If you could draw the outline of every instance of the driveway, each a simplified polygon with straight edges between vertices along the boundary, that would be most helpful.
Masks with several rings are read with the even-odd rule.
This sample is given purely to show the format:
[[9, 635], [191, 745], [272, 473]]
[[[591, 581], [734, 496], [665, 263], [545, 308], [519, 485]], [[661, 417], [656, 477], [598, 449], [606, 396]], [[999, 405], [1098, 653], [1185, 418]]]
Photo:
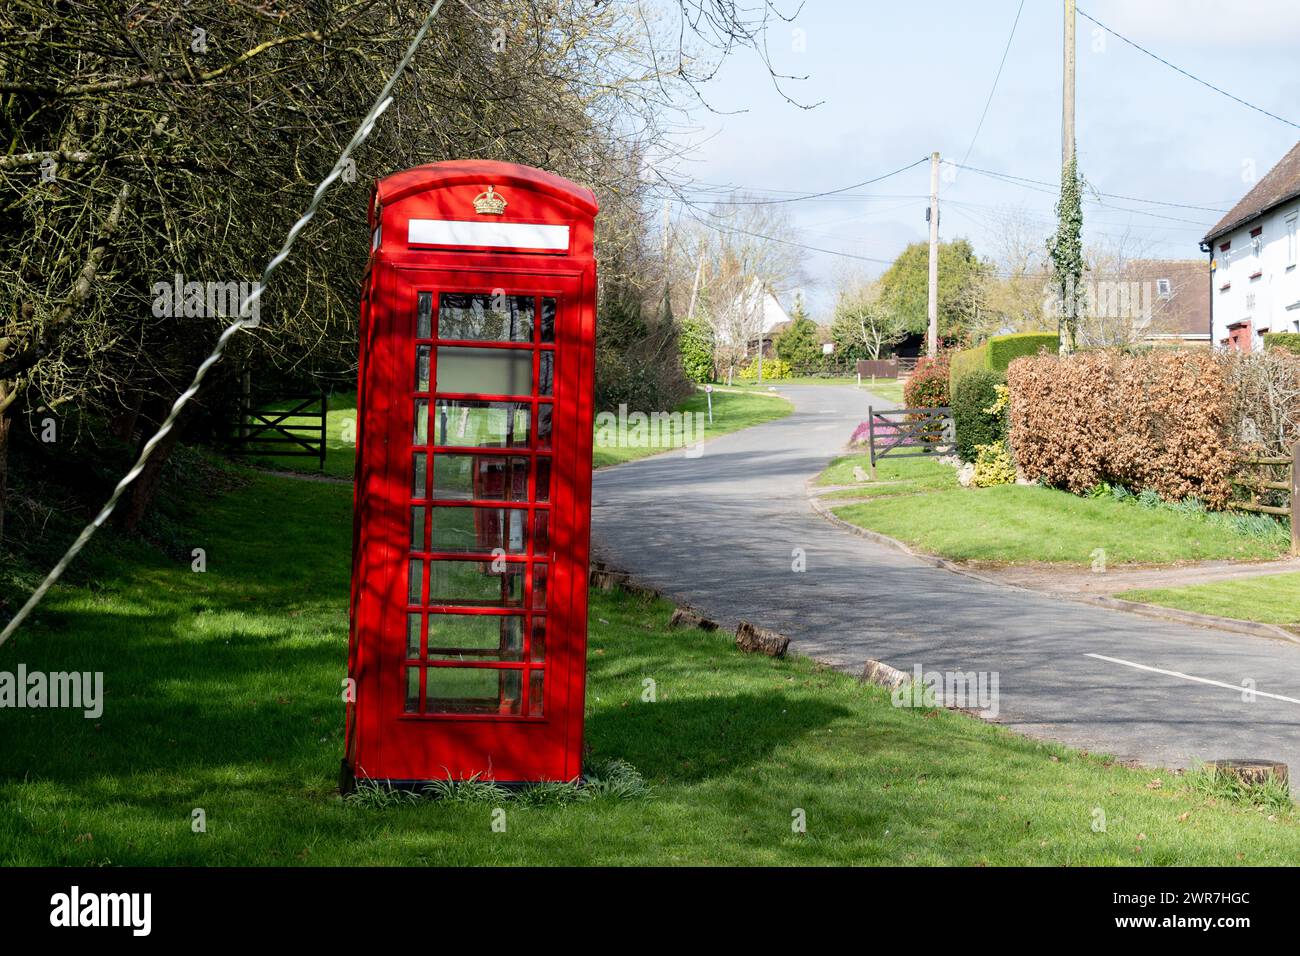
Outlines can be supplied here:
[[[803, 485], [842, 449], [869, 406], [891, 405], [845, 386], [780, 388], [797, 410], [789, 417], [717, 438], [693, 459], [676, 452], [596, 472], [592, 532], [597, 556], [729, 625], [743, 618], [791, 635], [793, 650], [856, 674], [870, 657], [907, 671], [997, 672], [1000, 694], [999, 722], [1023, 733], [1162, 767], [1228, 757], [1265, 757], [1284, 761], [1300, 772], [1300, 645], [1171, 623], [982, 582], [930, 566], [896, 550], [839, 529], [812, 512]], [[1254, 681], [1254, 700], [1243, 700], [1243, 681]], [[794, 571], [798, 548], [804, 556], [806, 571]]]

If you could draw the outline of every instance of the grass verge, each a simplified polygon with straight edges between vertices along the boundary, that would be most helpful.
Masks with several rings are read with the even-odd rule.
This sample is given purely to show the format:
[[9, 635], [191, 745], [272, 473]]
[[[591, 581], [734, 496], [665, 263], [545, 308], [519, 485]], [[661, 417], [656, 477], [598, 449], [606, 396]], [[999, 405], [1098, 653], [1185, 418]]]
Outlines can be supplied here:
[[[956, 713], [893, 707], [888, 693], [802, 659], [780, 661], [738, 654], [725, 634], [665, 629], [670, 606], [617, 592], [592, 593], [586, 738], [596, 767], [623, 760], [645, 780], [648, 800], [595, 792], [590, 798], [506, 802], [507, 832], [492, 832], [493, 797], [463, 793], [439, 801], [344, 801], [334, 791], [341, 749], [350, 530], [349, 488], [256, 475], [241, 489], [205, 505], [182, 532], [187, 544], [207, 549], [207, 571], [194, 572], [188, 555], [170, 558], [139, 544], [95, 556], [91, 586], [56, 588], [29, 627], [0, 651], [0, 670], [102, 670], [107, 694], [101, 718], [60, 710], [0, 711], [0, 862], [7, 864], [137, 865], [834, 864], [1288, 864], [1300, 857], [1300, 823], [1293, 807], [1262, 809], [1197, 790], [1164, 772], [1132, 770], [1094, 756], [1028, 740]], [[206, 833], [192, 830], [195, 809], [205, 812]], [[647, 677], [655, 680], [655, 701], [644, 700]]]
[[[918, 550], [955, 560], [993, 563], [1050, 562], [1079, 565], [1091, 564], [1101, 549], [1110, 565], [1129, 563], [1155, 564], [1218, 559], [1254, 560], [1278, 557], [1287, 547], [1281, 537], [1244, 534], [1215, 517], [1188, 509], [1146, 506], [1133, 496], [1121, 501], [1112, 497], [1084, 498], [1041, 486], [1008, 485], [979, 489], [960, 488], [953, 468], [923, 459], [901, 459], [894, 465], [878, 463], [878, 483], [861, 483], [863, 490], [850, 492], [867, 500], [834, 509], [834, 514], [850, 523], [893, 537]], [[838, 458], [817, 480], [825, 484], [852, 484], [852, 467], [870, 468], [867, 455]], [[892, 480], [906, 483], [898, 486], [885, 483]]]
[[1287, 573], [1162, 589], [1133, 590], [1115, 595], [1123, 599], [1200, 613], [1276, 625], [1300, 632], [1300, 573]]

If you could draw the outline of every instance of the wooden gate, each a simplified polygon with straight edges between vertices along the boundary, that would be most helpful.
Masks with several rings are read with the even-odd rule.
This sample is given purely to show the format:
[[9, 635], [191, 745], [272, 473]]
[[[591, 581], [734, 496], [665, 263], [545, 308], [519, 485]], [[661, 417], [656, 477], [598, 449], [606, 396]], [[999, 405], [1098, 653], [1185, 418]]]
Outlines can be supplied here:
[[955, 453], [955, 441], [950, 407], [934, 407], [879, 410], [869, 407], [869, 444], [872, 479], [876, 478], [876, 462], [886, 456], [905, 457], [929, 456], [938, 457]]
[[254, 407], [247, 391], [241, 400], [240, 409], [231, 442], [236, 453], [269, 457], [316, 457], [320, 468], [324, 469], [326, 452], [327, 393], [322, 390], [315, 393], [284, 394], [260, 407]]
[[[1239, 458], [1239, 464], [1252, 470], [1246, 474], [1233, 479], [1233, 485], [1249, 491], [1249, 501], [1230, 501], [1228, 508], [1289, 518], [1292, 554], [1300, 555], [1300, 442], [1292, 447], [1292, 456], [1260, 456]], [[1289, 504], [1269, 504], [1260, 500], [1260, 495], [1270, 491], [1277, 492], [1273, 499], [1287, 498]], [[1281, 471], [1281, 478], [1274, 476]]]

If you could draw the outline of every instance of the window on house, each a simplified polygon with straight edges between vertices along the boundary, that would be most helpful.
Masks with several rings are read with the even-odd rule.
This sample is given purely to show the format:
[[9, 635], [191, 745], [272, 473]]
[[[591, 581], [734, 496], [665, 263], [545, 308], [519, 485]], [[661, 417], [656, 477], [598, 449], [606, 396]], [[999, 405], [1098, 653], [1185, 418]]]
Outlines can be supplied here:
[[1156, 281], [1157, 293], [1164, 298], [1169, 298], [1172, 293], [1172, 289], [1171, 280], [1167, 278], [1161, 278]]
[[1285, 220], [1286, 225], [1287, 243], [1287, 255], [1286, 264], [1293, 267], [1297, 262], [1297, 220], [1300, 215], [1300, 210], [1291, 213]]

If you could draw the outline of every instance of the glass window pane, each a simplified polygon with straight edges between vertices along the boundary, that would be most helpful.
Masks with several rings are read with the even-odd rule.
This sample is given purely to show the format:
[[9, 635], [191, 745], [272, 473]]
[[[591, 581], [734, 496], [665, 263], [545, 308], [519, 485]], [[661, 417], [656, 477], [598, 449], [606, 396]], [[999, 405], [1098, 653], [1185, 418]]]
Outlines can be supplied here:
[[540, 342], [555, 342], [556, 299], [552, 298], [542, 298], [540, 325]]
[[544, 670], [531, 670], [529, 680], [529, 696], [528, 715], [535, 717], [543, 716], [544, 692]]
[[527, 445], [530, 412], [527, 403], [474, 401], [473, 400], [436, 399], [436, 421], [435, 440], [437, 444], [449, 446], [484, 447], [523, 447]]
[[553, 396], [554, 360], [554, 353], [550, 351], [540, 351], [538, 392], [539, 396]]
[[532, 336], [534, 301], [531, 296], [515, 296], [480, 294], [444, 293], [440, 296], [438, 318], [438, 337], [445, 340], [509, 341], [520, 342], [531, 341]]
[[422, 615], [418, 613], [407, 613], [407, 646], [406, 657], [411, 658], [420, 658], [421, 633], [421, 625]]
[[432, 511], [431, 549], [438, 552], [479, 553], [503, 549], [510, 553], [522, 553], [525, 549], [524, 523], [527, 512], [522, 509], [511, 509], [449, 505], [435, 507]]
[[536, 609], [544, 609], [547, 605], [547, 564], [533, 564], [533, 576], [532, 607]]
[[424, 562], [419, 559], [413, 559], [408, 562], [408, 604], [415, 605], [421, 604], [424, 570]]
[[410, 550], [415, 551], [424, 551], [425, 533], [425, 507], [421, 506], [411, 508], [410, 533]]
[[413, 456], [412, 488], [411, 493], [412, 498], [421, 499], [426, 498], [426, 461], [427, 457], [425, 452], [416, 452]]
[[442, 393], [472, 393], [528, 396], [532, 390], [532, 350], [516, 349], [460, 347], [439, 347], [437, 351], [437, 390]]
[[534, 536], [533, 550], [535, 555], [546, 555], [549, 549], [549, 510], [540, 510], [535, 513]]
[[550, 404], [543, 403], [538, 405], [538, 425], [537, 448], [547, 449], [551, 447], [552, 421], [552, 408]]
[[417, 399], [414, 404], [414, 422], [413, 445], [423, 445], [427, 443], [428, 427], [428, 399]]
[[537, 457], [536, 462], [537, 473], [536, 478], [535, 501], [540, 503], [550, 501], [550, 484], [551, 460], [547, 457]]
[[483, 660], [522, 661], [523, 619], [520, 615], [446, 614], [433, 614], [429, 620], [428, 655], [430, 659]]
[[416, 351], [416, 375], [415, 392], [426, 392], [430, 390], [430, 345], [419, 345]]
[[471, 606], [494, 605], [517, 607], [522, 605], [523, 563], [510, 562], [500, 570], [494, 570], [492, 561], [441, 559], [430, 562], [430, 604], [465, 605]]
[[435, 667], [426, 669], [426, 713], [518, 714], [521, 709], [521, 670], [510, 668]]
[[404, 709], [406, 713], [418, 713], [419, 707], [419, 667], [407, 667], [406, 672], [406, 688]]
[[546, 618], [542, 616], [534, 616], [531, 625], [530, 650], [530, 660], [534, 662], [541, 662], [545, 660], [545, 642]]
[[431, 338], [432, 292], [419, 292], [417, 299], [417, 322], [416, 337], [423, 339]]

